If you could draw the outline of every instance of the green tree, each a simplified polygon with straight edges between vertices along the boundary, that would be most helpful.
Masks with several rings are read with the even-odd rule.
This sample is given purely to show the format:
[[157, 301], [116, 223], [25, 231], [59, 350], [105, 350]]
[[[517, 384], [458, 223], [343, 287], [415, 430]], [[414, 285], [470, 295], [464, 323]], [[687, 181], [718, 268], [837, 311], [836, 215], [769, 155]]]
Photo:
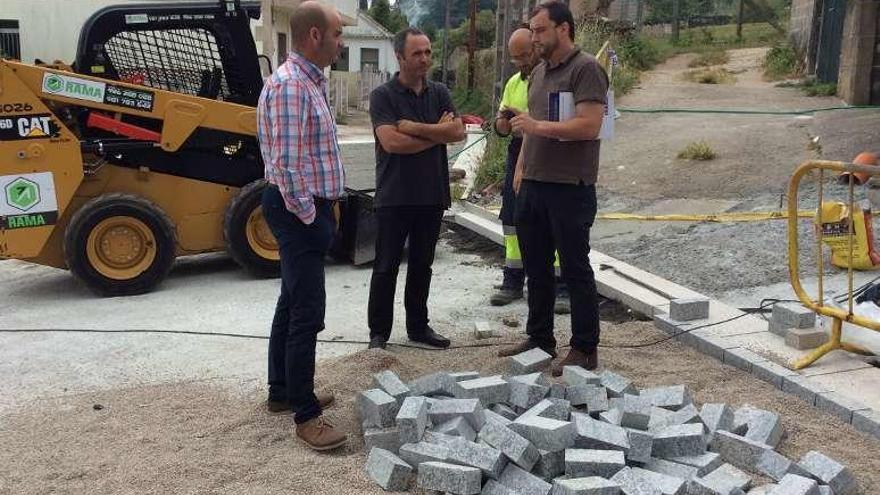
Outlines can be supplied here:
[[368, 11], [370, 16], [389, 31], [395, 33], [409, 25], [405, 16], [397, 6], [393, 7], [390, 5], [389, 0], [373, 0]]

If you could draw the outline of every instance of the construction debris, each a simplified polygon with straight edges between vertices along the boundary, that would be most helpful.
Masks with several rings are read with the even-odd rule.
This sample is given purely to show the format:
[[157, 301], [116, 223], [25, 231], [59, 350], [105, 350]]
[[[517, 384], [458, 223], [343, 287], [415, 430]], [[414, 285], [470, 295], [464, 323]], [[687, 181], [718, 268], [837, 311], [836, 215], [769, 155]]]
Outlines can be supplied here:
[[[375, 388], [361, 394], [357, 403], [364, 427], [368, 475], [385, 490], [400, 491], [415, 487], [458, 495], [645, 494], [668, 495], [818, 494], [853, 495], [859, 491], [850, 469], [814, 450], [795, 462], [774, 450], [785, 437], [778, 414], [746, 405], [736, 409], [721, 403], [705, 404], [699, 410], [683, 385], [638, 390], [627, 378], [607, 371], [600, 375], [575, 367], [566, 367], [560, 383], [538, 371], [549, 365], [549, 356], [533, 351], [512, 357], [509, 366], [514, 375], [482, 377], [475, 373], [434, 373], [405, 384], [388, 371], [376, 375]], [[752, 488], [755, 475], [769, 477], [776, 483]]]

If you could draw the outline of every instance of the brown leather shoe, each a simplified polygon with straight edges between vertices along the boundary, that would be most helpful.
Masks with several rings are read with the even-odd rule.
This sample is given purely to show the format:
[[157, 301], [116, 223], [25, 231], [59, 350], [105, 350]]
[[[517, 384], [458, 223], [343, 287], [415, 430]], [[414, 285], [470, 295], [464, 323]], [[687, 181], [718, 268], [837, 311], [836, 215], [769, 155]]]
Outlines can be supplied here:
[[498, 357], [507, 357], [516, 355], [530, 350], [535, 348], [540, 347], [554, 358], [558, 357], [555, 348], [548, 348], [542, 347], [532, 341], [533, 340], [528, 339], [519, 344], [501, 349], [498, 353]]
[[563, 372], [563, 367], [568, 366], [579, 366], [587, 370], [593, 370], [597, 368], [598, 364], [598, 354], [596, 349], [592, 353], [588, 353], [572, 348], [571, 348], [565, 358], [553, 366], [552, 371], [552, 375], [555, 377], [561, 376]]
[[[275, 414], [290, 413], [292, 408], [290, 402], [285, 400], [282, 401], [269, 399], [267, 402], [267, 409], [270, 414]], [[326, 392], [324, 393], [320, 392], [316, 392], [316, 397], [321, 408], [326, 409], [335, 403], [335, 398], [332, 393]]]
[[322, 416], [319, 416], [296, 426], [296, 436], [311, 448], [317, 451], [325, 451], [335, 449], [344, 445], [347, 441], [347, 435], [337, 429]]

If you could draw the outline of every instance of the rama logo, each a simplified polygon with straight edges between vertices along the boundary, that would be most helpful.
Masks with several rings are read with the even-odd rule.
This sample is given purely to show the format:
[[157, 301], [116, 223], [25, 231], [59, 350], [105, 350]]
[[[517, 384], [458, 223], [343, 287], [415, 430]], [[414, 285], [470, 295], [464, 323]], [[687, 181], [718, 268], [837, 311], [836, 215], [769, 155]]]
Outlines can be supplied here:
[[48, 92], [53, 93], [57, 93], [63, 90], [65, 85], [64, 80], [60, 76], [54, 75], [49, 75], [46, 79], [45, 84], [45, 88]]
[[22, 177], [20, 177], [9, 183], [5, 188], [6, 196], [6, 201], [8, 205], [22, 211], [26, 211], [32, 208], [40, 202], [40, 193], [38, 184]]

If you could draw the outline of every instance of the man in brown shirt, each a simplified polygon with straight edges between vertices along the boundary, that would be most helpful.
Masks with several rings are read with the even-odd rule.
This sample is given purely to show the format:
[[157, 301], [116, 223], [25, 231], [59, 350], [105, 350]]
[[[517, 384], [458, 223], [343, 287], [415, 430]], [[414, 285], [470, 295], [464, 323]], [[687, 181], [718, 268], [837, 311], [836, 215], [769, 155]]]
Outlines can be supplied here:
[[539, 347], [556, 357], [556, 341], [553, 333], [554, 279], [554, 248], [559, 253], [562, 276], [569, 288], [571, 304], [571, 348], [567, 356], [553, 368], [554, 377], [561, 375], [563, 365], [575, 365], [594, 370], [598, 366], [597, 347], [599, 340], [598, 300], [594, 275], [589, 262], [589, 234], [597, 209], [595, 184], [598, 172], [599, 146], [598, 138], [605, 107], [609, 79], [594, 57], [580, 51], [574, 44], [574, 23], [572, 14], [565, 4], [557, 0], [551, 0], [537, 6], [530, 19], [533, 41], [543, 60], [531, 73], [528, 103], [529, 113], [520, 113], [511, 120], [511, 127], [525, 136], [514, 179], [514, 189], [517, 193], [515, 218], [528, 284], [528, 341], [498, 353], [504, 357]]

